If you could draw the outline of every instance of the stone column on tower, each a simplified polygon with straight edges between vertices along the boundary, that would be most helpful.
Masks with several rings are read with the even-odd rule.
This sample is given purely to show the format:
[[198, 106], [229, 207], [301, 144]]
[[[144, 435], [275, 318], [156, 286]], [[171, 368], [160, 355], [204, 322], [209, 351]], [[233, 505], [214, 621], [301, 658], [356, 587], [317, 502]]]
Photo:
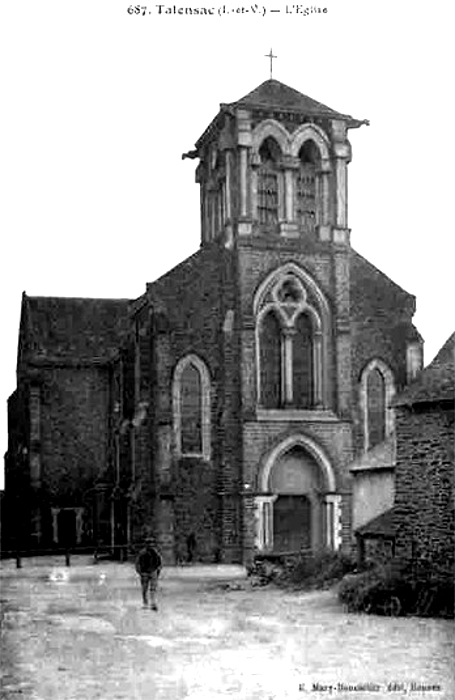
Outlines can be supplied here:
[[347, 166], [351, 159], [351, 148], [347, 136], [347, 130], [346, 123], [341, 120], [333, 120], [332, 124], [333, 134], [333, 149], [335, 157], [335, 180], [336, 184], [335, 195], [335, 216], [334, 243], [349, 243], [348, 217], [348, 193]]
[[238, 231], [239, 235], [247, 235], [252, 233], [250, 179], [249, 174], [250, 170], [249, 155], [252, 143], [251, 136], [251, 128], [249, 111], [238, 109], [237, 114], [238, 143], [239, 163], [238, 161], [239, 174], [239, 181], [240, 185], [239, 192], [239, 216]]

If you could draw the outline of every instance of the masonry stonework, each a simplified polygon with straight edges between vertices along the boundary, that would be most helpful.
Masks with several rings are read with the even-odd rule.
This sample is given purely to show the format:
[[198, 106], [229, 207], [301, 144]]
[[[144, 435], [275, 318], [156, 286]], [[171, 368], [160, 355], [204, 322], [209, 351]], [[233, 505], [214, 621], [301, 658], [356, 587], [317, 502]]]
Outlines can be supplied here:
[[454, 409], [453, 402], [449, 404], [421, 405], [397, 408], [397, 429], [399, 436], [397, 451], [395, 518], [397, 531], [396, 557], [405, 562], [421, 558], [445, 563], [448, 569], [454, 565], [455, 537], [454, 464]]

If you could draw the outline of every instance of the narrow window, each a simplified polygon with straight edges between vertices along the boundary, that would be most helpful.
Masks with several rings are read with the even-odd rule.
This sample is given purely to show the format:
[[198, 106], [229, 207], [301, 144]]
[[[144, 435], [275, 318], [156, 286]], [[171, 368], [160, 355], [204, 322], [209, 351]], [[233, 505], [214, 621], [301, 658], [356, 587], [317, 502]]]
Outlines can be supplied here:
[[367, 416], [369, 447], [373, 447], [383, 441], [386, 435], [386, 401], [385, 382], [382, 374], [376, 367], [369, 372], [367, 380]]
[[280, 324], [274, 312], [270, 310], [263, 318], [261, 322], [260, 335], [260, 364], [261, 372], [260, 376], [261, 386], [261, 403], [266, 408], [278, 408], [281, 403], [281, 331]]
[[303, 145], [299, 153], [300, 166], [297, 173], [296, 192], [296, 213], [297, 219], [305, 231], [313, 232], [318, 222], [318, 207], [317, 166], [319, 158], [319, 152], [315, 144], [312, 140], [308, 140]]
[[181, 392], [180, 396], [181, 404], [180, 408], [181, 420], [181, 448], [182, 454], [198, 454], [202, 452], [202, 426], [201, 415], [202, 411], [201, 388], [201, 382], [199, 370], [191, 364], [184, 368], [181, 378]]
[[264, 141], [259, 150], [259, 154], [261, 162], [258, 173], [258, 215], [260, 224], [270, 225], [277, 224], [279, 219], [279, 198], [278, 175], [278, 162], [281, 154], [279, 146], [273, 138], [269, 137]]
[[293, 396], [295, 407], [303, 409], [310, 409], [313, 405], [313, 332], [311, 320], [307, 314], [301, 313], [295, 324], [295, 333], [293, 337]]

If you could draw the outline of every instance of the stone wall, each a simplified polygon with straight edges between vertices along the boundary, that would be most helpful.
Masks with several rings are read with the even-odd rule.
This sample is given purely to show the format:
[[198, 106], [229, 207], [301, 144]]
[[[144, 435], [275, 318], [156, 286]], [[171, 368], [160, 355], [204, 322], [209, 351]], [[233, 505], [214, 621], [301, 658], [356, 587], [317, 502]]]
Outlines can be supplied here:
[[453, 566], [455, 549], [454, 526], [454, 410], [451, 404], [418, 404], [411, 408], [403, 406], [397, 408], [397, 452], [395, 505], [397, 529], [396, 555], [399, 560], [424, 559], [435, 560]]
[[109, 469], [108, 449], [109, 393], [109, 380], [107, 367], [88, 366], [76, 368], [57, 366], [43, 370], [43, 382], [41, 386], [40, 429], [40, 482], [44, 512], [43, 527], [43, 544], [52, 540], [51, 525], [48, 512], [51, 507], [84, 507], [84, 538], [90, 539], [91, 524], [90, 519], [91, 500], [89, 492], [97, 479], [107, 478]]
[[353, 433], [354, 449], [357, 455], [363, 447], [363, 423], [360, 407], [360, 379], [363, 368], [373, 358], [380, 359], [389, 366], [393, 374], [397, 393], [404, 388], [407, 380], [406, 363], [407, 343], [409, 338], [415, 338], [416, 332], [411, 321], [415, 310], [415, 298], [403, 290], [379, 270], [356, 253], [351, 253], [351, 285], [350, 308], [351, 344], [351, 362], [353, 397]]
[[[156, 513], [166, 514], [157, 518], [161, 530], [160, 537], [166, 561], [187, 558], [187, 536], [193, 532], [196, 540], [195, 556], [205, 561], [223, 560], [228, 562], [241, 560], [241, 531], [238, 492], [240, 481], [240, 440], [238, 398], [240, 382], [239, 377], [238, 346], [234, 329], [237, 322], [232, 280], [232, 255], [214, 243], [206, 247], [147, 288], [147, 293], [154, 320], [151, 342], [153, 369], [151, 375], [151, 399], [153, 468], [157, 485]], [[173, 434], [172, 395], [173, 374], [178, 361], [189, 354], [195, 354], [207, 365], [210, 376], [211, 412], [211, 452], [208, 460], [196, 460], [178, 456]], [[185, 495], [182, 484], [188, 487]]]
[[395, 489], [394, 482], [394, 473], [393, 469], [374, 469], [376, 470], [355, 471], [353, 481], [353, 507], [352, 524], [354, 530], [360, 527], [387, 510], [393, 506]]

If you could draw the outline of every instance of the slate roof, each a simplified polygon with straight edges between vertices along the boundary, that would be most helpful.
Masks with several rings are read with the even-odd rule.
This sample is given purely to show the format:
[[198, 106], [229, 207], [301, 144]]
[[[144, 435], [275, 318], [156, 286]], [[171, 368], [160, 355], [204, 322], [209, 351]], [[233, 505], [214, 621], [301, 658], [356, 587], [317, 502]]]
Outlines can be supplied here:
[[444, 401], [454, 401], [455, 397], [455, 332], [448, 339], [440, 350], [435, 358], [405, 390], [397, 396], [394, 402], [395, 406], [411, 405], [422, 403], [430, 403]]
[[[406, 314], [415, 312], [415, 296], [406, 291], [370, 262], [353, 249], [351, 249], [350, 262], [351, 303], [353, 315], [358, 315], [363, 318], [370, 316], [372, 307], [377, 312], [388, 315], [391, 310], [406, 309]], [[422, 340], [418, 333], [414, 330], [416, 338]], [[410, 331], [409, 324], [406, 324], [408, 334]]]
[[374, 538], [379, 537], [387, 537], [391, 538], [395, 536], [396, 528], [394, 514], [395, 509], [393, 507], [377, 516], [365, 524], [356, 529], [356, 534], [361, 536]]
[[340, 113], [317, 101], [278, 81], [273, 79], [268, 79], [252, 91], [229, 106], [244, 106], [260, 108], [269, 107], [282, 109], [301, 112], [311, 116], [325, 116], [333, 118], [351, 121], [355, 121], [352, 116]]
[[348, 128], [356, 128], [364, 124], [369, 124], [369, 120], [358, 120], [349, 115], [341, 113], [274, 79], [268, 79], [249, 93], [238, 100], [231, 103], [221, 103], [219, 112], [196, 142], [196, 148], [183, 155], [183, 158], [197, 158], [199, 149], [217, 126], [221, 127], [223, 123], [223, 113], [239, 107], [268, 110], [279, 110], [298, 113], [310, 117], [337, 119], [347, 122]]
[[24, 330], [29, 340], [34, 353], [44, 356], [84, 359], [109, 357], [119, 347], [121, 335], [122, 324], [127, 318], [129, 299], [104, 299], [53, 297], [29, 297], [24, 294], [23, 304]]

